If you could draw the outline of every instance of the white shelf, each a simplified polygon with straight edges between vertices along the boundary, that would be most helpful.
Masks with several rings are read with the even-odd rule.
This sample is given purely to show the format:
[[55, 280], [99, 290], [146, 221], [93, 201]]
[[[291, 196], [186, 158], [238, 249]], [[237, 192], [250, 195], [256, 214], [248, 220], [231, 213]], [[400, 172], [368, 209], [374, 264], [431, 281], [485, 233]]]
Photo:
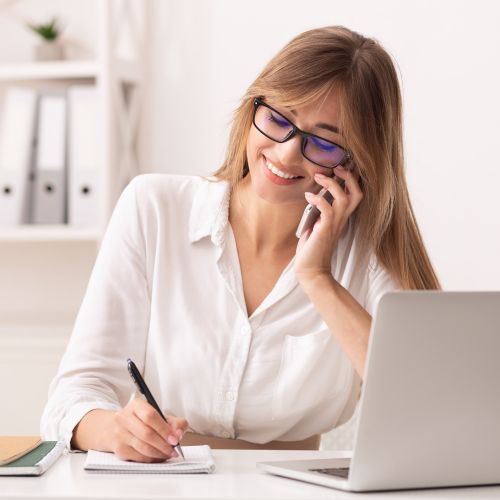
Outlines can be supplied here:
[[98, 242], [100, 238], [100, 233], [98, 229], [94, 227], [75, 227], [64, 225], [23, 225], [12, 227], [0, 227], [0, 242], [48, 242], [52, 241], [71, 242]]
[[[42, 62], [28, 62], [22, 63], [0, 64], [0, 82], [28, 81], [28, 82], [44, 80], [61, 80], [84, 79], [94, 80], [98, 78], [100, 69], [98, 62], [90, 60], [91, 61], [64, 61]], [[136, 83], [142, 81], [142, 74], [137, 64], [133, 62], [122, 60], [116, 60], [113, 67], [116, 74], [117, 79], [126, 82]]]
[[3, 64], [0, 65], [0, 81], [19, 81], [26, 80], [31, 81], [35, 80], [56, 79], [83, 79], [81, 78], [91, 79], [96, 78], [98, 71], [98, 64], [94, 61], [55, 61], [53, 62], [34, 62]]

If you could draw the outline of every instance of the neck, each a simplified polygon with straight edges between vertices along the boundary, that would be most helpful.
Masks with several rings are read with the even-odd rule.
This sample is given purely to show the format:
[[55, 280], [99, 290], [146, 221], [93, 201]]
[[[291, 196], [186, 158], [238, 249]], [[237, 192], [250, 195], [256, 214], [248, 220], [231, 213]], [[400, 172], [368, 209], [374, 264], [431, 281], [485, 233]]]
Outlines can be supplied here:
[[295, 248], [297, 243], [295, 233], [306, 203], [274, 204], [269, 203], [257, 196], [251, 186], [248, 175], [234, 189], [230, 200], [229, 219], [234, 231], [244, 238], [246, 247], [257, 254], [275, 252], [281, 252], [285, 249]]

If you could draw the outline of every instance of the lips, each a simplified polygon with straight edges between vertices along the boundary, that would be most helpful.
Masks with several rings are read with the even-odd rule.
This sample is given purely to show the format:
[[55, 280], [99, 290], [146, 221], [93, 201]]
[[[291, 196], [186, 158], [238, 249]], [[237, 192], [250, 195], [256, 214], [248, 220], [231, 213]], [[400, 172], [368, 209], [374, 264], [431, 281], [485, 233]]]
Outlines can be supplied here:
[[299, 181], [305, 177], [294, 175], [279, 168], [277, 166], [264, 156], [263, 168], [266, 176], [269, 180], [275, 184], [282, 185], [288, 185], [293, 184]]
[[285, 180], [292, 180], [303, 179], [303, 176], [299, 175], [294, 175], [284, 170], [279, 168], [267, 158], [264, 155], [264, 161], [266, 168], [268, 172], [266, 173], [271, 173], [275, 176]]
[[271, 172], [280, 177], [284, 179], [297, 179], [302, 177], [298, 176], [292, 175], [282, 170], [277, 167], [267, 159], [266, 160], [266, 166]]

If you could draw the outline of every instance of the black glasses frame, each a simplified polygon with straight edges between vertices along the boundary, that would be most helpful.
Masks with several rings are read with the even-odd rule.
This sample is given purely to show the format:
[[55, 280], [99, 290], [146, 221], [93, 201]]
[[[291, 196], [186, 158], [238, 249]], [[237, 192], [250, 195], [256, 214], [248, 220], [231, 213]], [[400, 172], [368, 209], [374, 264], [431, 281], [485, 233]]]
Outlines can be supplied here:
[[[350, 158], [350, 153], [346, 149], [334, 142], [326, 139], [320, 136], [303, 131], [287, 118], [260, 98], [255, 98], [254, 103], [253, 124], [264, 136], [278, 143], [284, 143], [291, 139], [297, 135], [301, 136], [301, 154], [310, 162], [323, 168], [333, 169], [340, 165], [345, 164]], [[305, 150], [308, 138], [314, 137], [340, 148], [344, 153], [344, 157], [339, 162], [332, 166], [323, 165], [312, 160], [305, 154]], [[291, 125], [292, 129], [283, 140], [279, 141], [265, 133], [256, 123], [256, 113], [259, 106], [263, 106], [269, 109], [284, 119]]]

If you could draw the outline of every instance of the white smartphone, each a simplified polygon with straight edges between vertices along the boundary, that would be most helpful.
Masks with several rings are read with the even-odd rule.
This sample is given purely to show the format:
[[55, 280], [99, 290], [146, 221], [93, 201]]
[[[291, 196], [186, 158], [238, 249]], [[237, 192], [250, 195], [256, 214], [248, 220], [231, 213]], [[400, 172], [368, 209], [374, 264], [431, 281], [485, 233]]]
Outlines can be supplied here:
[[[302, 216], [296, 231], [297, 238], [300, 238], [306, 231], [314, 226], [314, 224], [319, 216], [320, 212], [314, 205], [308, 204], [305, 209]], [[334, 200], [333, 196], [326, 188], [322, 188], [318, 194], [321, 196], [323, 196], [328, 203], [332, 204]], [[353, 165], [350, 161], [343, 166], [347, 170], [352, 170]], [[344, 188], [345, 182], [341, 179], [337, 177], [337, 181], [342, 188]]]
[[[302, 216], [297, 229], [296, 234], [297, 238], [300, 238], [308, 229], [312, 228], [320, 214], [319, 209], [315, 206], [311, 204], [308, 204], [305, 209]], [[326, 188], [322, 188], [318, 194], [324, 198], [328, 203], [332, 204], [334, 199], [331, 193]]]

